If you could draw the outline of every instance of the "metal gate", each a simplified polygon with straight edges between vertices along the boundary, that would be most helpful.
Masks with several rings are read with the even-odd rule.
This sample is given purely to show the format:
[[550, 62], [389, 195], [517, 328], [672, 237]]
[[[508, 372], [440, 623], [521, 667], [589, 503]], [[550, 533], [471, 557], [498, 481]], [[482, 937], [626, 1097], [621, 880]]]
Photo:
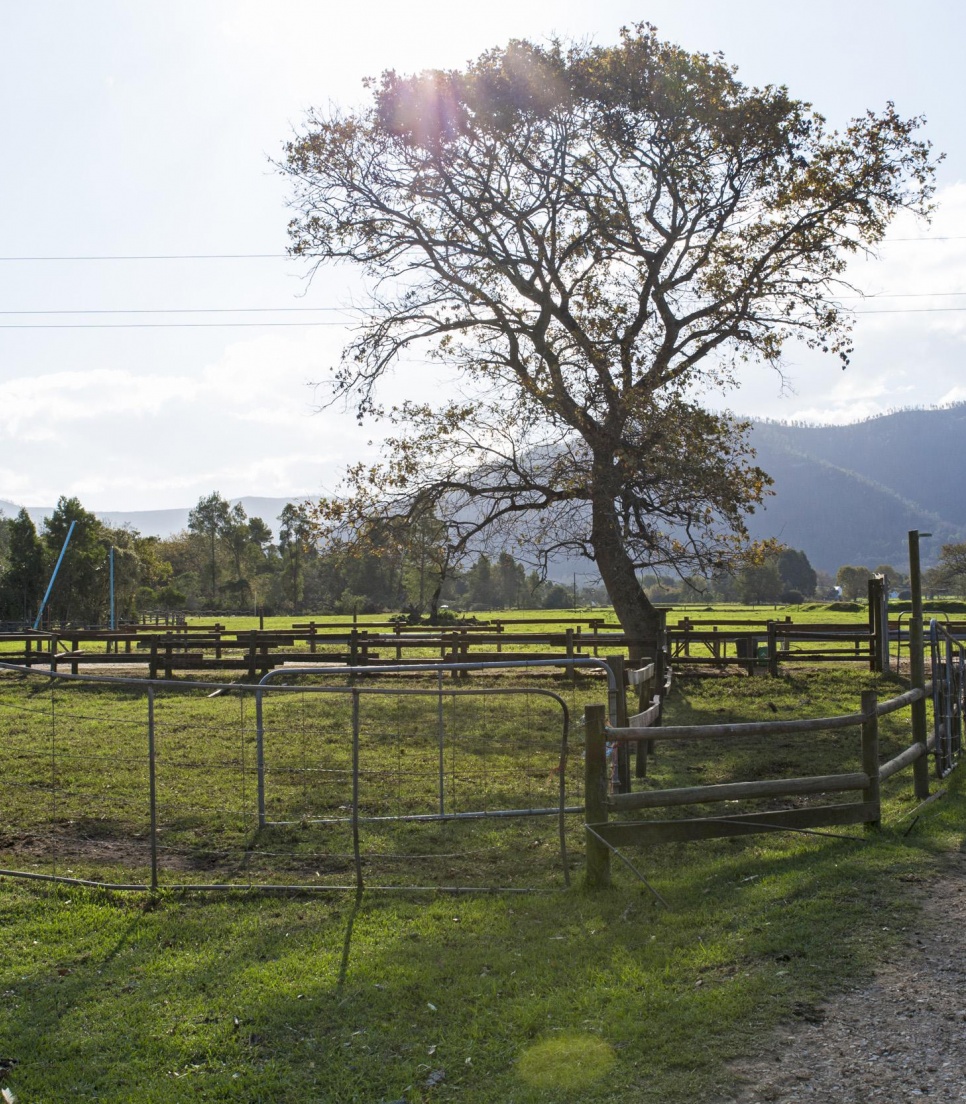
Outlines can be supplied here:
[[930, 636], [936, 767], [939, 778], [948, 775], [956, 766], [961, 752], [964, 700], [966, 693], [966, 644], [954, 636], [946, 626], [933, 619], [930, 623]]

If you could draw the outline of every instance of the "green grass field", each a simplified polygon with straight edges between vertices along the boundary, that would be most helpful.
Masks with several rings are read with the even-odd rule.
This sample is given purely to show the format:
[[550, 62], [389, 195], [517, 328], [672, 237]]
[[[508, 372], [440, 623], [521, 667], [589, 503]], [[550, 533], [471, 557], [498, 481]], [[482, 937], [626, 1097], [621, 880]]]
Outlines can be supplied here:
[[[594, 895], [580, 886], [580, 818], [567, 821], [574, 886], [563, 889], [554, 819], [528, 820], [511, 829], [488, 822], [372, 824], [362, 836], [368, 872], [401, 886], [441, 875], [447, 884], [513, 886], [513, 893], [327, 892], [172, 891], [127, 894], [0, 877], [0, 1057], [18, 1060], [5, 1082], [21, 1102], [144, 1101], [501, 1102], [710, 1102], [740, 1073], [740, 1058], [780, 1022], [814, 1015], [817, 1002], [868, 974], [916, 928], [912, 890], [964, 843], [966, 803], [958, 773], [947, 781], [945, 797], [917, 811], [908, 771], [885, 785], [883, 829], [755, 836], [635, 851], [634, 862], [669, 907], [616, 861], [613, 889]], [[307, 880], [321, 854], [344, 856], [347, 836], [331, 846], [311, 814], [345, 804], [346, 761], [344, 701], [320, 727], [317, 704], [298, 695], [274, 704], [270, 810], [288, 824], [253, 831], [252, 706], [238, 698], [164, 694], [157, 703], [164, 868], [181, 881]], [[48, 870], [51, 837], [59, 872], [145, 873], [143, 703], [132, 693], [86, 689], [76, 693], [5, 678], [0, 683], [0, 843], [6, 868]], [[553, 703], [524, 696], [486, 704], [453, 699], [455, 739], [443, 797], [468, 810], [480, 802], [545, 801], [554, 793], [559, 714]], [[778, 680], [735, 673], [679, 676], [667, 707], [669, 724], [852, 713], [865, 686], [892, 697], [902, 686], [853, 667], [788, 668]], [[687, 749], [660, 745], [645, 787], [855, 769], [859, 739], [851, 732]], [[379, 768], [366, 775], [372, 813], [419, 811], [439, 800], [424, 705], [390, 697], [363, 704], [365, 747]], [[602, 695], [598, 681], [548, 680], [575, 715]], [[909, 743], [907, 710], [882, 718], [882, 759]], [[580, 753], [575, 737], [571, 784], [579, 798]], [[351, 866], [318, 875], [351, 883]]]

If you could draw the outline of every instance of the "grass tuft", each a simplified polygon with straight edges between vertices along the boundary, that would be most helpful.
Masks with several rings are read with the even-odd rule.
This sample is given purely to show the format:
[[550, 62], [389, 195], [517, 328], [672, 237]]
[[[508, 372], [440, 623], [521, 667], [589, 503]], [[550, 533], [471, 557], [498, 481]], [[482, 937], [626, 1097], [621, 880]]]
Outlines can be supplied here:
[[614, 1048], [604, 1040], [593, 1035], [568, 1033], [542, 1040], [524, 1050], [517, 1062], [517, 1074], [530, 1087], [551, 1091], [572, 1092], [586, 1088], [602, 1080], [610, 1073], [615, 1061]]

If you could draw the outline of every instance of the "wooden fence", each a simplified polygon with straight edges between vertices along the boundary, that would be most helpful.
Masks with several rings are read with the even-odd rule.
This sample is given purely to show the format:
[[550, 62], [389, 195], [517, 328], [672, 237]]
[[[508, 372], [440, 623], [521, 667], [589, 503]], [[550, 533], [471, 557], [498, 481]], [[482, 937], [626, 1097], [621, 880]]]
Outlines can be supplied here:
[[741, 666], [751, 674], [761, 671], [777, 676], [782, 662], [866, 662], [872, 671], [882, 670], [883, 647], [878, 635], [867, 623], [850, 624], [834, 623], [795, 624], [789, 615], [782, 620], [752, 621], [721, 619], [701, 621], [685, 617], [666, 630], [669, 654], [674, 664], [687, 665]]
[[[68, 628], [50, 632], [27, 630], [0, 634], [0, 655], [6, 662], [78, 672], [78, 665], [138, 665], [152, 677], [171, 677], [188, 670], [240, 671], [253, 678], [284, 664], [306, 662], [360, 666], [387, 662], [403, 664], [431, 659], [447, 662], [500, 660], [507, 657], [539, 659], [626, 654], [630, 641], [618, 626], [601, 618], [563, 620], [566, 628], [548, 628], [562, 621], [505, 618], [479, 623], [461, 622], [451, 626], [412, 625], [402, 622], [304, 621], [279, 629], [230, 630], [218, 621], [206, 624], [126, 627], [119, 630]], [[669, 663], [677, 668], [696, 665], [740, 666], [750, 674], [767, 673], [777, 677], [783, 664], [793, 662], [860, 662], [877, 671], [889, 668], [889, 639], [900, 640], [909, 627], [899, 622], [836, 624], [796, 624], [790, 619], [756, 621], [683, 619], [663, 630]], [[953, 635], [966, 635], [966, 623], [944, 626]]]
[[76, 675], [81, 665], [144, 667], [151, 678], [172, 678], [179, 672], [213, 670], [243, 672], [250, 679], [288, 663], [363, 666], [376, 663], [411, 664], [433, 659], [451, 663], [508, 659], [568, 659], [626, 649], [627, 639], [623, 633], [603, 631], [603, 622], [592, 622], [588, 632], [580, 625], [560, 631], [507, 632], [506, 623], [437, 628], [394, 623], [388, 632], [340, 624], [310, 622], [279, 630], [228, 630], [224, 625], [168, 626], [162, 631], [142, 627], [122, 630], [67, 629], [57, 632], [29, 631], [0, 634], [0, 660], [29, 667], [67, 668]]
[[[877, 825], [880, 819], [880, 782], [929, 753], [927, 743], [915, 743], [886, 764], [879, 764], [878, 717], [923, 699], [927, 691], [916, 689], [880, 704], [874, 691], [863, 692], [860, 711], [849, 715], [811, 719], [698, 726], [656, 727], [658, 712], [655, 703], [623, 725], [608, 725], [604, 706], [588, 706], [585, 711], [585, 812], [588, 884], [599, 887], [610, 883], [610, 854], [625, 846], [652, 846], [671, 841], [694, 840], [779, 830], [809, 830], [824, 826], [858, 824]], [[861, 770], [841, 774], [746, 781], [637, 792], [621, 792], [622, 786], [613, 787], [607, 760], [608, 743], [619, 749], [652, 741], [730, 740], [741, 738], [797, 734], [848, 728], [860, 729]], [[732, 801], [842, 793], [852, 795], [850, 800], [839, 803], [711, 816], [692, 816], [669, 820], [611, 820], [611, 814]]]

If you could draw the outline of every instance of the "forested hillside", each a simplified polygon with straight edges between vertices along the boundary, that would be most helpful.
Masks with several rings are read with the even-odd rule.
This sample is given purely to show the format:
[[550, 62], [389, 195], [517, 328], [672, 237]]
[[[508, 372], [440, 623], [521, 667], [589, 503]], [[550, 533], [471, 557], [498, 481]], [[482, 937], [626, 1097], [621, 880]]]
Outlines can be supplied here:
[[966, 495], [962, 490], [963, 474], [956, 447], [966, 433], [966, 403], [945, 408], [901, 411], [854, 424], [838, 426], [808, 426], [756, 421], [751, 436], [760, 464], [776, 482], [766, 508], [752, 519], [751, 531], [755, 537], [776, 536], [790, 546], [803, 549], [816, 568], [834, 573], [840, 564], [871, 564], [906, 561], [908, 529], [932, 532], [934, 539], [923, 544], [924, 563], [936, 561], [941, 543], [966, 540]]

